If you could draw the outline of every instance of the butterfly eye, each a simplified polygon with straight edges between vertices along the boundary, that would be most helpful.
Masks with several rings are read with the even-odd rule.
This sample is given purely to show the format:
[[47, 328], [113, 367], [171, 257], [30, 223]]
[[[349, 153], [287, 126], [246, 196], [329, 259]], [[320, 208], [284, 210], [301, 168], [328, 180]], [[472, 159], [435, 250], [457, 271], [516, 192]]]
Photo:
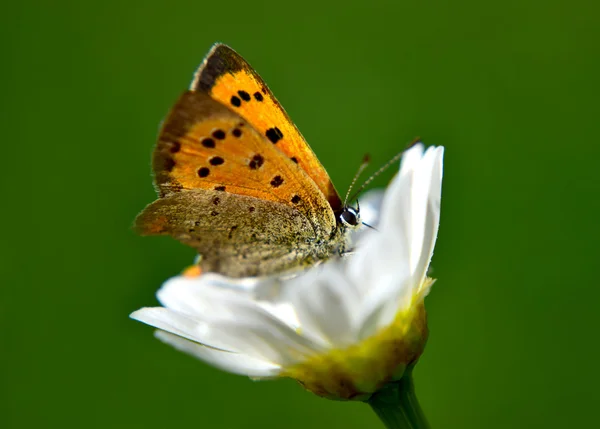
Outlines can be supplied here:
[[351, 207], [346, 207], [340, 214], [339, 216], [342, 223], [347, 226], [354, 226], [352, 227], [358, 226], [360, 222], [360, 218], [359, 214], [357, 210]]

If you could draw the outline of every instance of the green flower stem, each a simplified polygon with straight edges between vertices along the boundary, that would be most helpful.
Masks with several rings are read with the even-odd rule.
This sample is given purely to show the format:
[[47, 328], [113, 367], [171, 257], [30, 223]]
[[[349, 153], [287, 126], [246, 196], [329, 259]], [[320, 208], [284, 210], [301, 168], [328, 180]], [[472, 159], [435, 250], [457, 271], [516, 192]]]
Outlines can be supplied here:
[[385, 425], [387, 429], [429, 429], [430, 427], [420, 407], [415, 394], [414, 383], [411, 369], [405, 373], [401, 380], [390, 383], [381, 389], [370, 398], [367, 402]]

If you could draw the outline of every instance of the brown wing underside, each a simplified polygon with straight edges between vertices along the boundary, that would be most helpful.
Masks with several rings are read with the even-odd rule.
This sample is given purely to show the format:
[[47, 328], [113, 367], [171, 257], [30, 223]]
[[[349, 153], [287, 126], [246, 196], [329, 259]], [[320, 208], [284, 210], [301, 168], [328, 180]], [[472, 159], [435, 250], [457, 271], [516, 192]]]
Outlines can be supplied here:
[[339, 196], [326, 171], [287, 114], [262, 79], [242, 57], [226, 45], [215, 44], [196, 73], [190, 89], [194, 91], [205, 92], [246, 119], [257, 131], [274, 143], [279, 150], [296, 163], [310, 176], [327, 200], [334, 211], [340, 209], [342, 204]]
[[203, 271], [222, 273], [232, 277], [258, 276], [298, 268], [327, 256], [320, 255], [315, 245], [315, 236], [311, 224], [297, 210], [282, 204], [250, 197], [231, 194], [221, 191], [185, 190], [162, 198], [147, 206], [137, 218], [135, 226], [138, 232], [144, 235], [170, 235], [182, 242], [198, 250], [202, 257], [200, 264]]

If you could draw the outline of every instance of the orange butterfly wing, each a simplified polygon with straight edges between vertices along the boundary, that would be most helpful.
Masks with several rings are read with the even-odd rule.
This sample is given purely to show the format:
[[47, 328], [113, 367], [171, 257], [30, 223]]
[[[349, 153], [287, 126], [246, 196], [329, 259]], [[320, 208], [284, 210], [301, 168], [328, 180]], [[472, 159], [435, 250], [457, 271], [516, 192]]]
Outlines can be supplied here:
[[341, 200], [325, 169], [282, 107], [262, 79], [246, 61], [232, 49], [222, 44], [215, 44], [197, 71], [190, 87], [191, 91], [206, 92], [213, 98], [237, 113], [278, 148], [282, 152], [294, 162], [298, 164], [315, 183], [327, 200], [333, 211], [343, 208]]

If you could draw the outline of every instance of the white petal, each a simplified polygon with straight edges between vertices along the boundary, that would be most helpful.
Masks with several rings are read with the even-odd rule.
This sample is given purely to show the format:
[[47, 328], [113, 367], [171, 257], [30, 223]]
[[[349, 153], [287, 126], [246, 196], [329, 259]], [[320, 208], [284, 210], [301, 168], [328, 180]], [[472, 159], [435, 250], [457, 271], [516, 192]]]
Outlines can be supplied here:
[[235, 345], [227, 336], [225, 332], [222, 332], [213, 324], [202, 321], [197, 318], [177, 312], [167, 308], [157, 307], [153, 308], [143, 308], [132, 313], [130, 317], [137, 320], [152, 326], [198, 343], [204, 344], [214, 348], [231, 351], [235, 351]]
[[356, 332], [357, 318], [361, 304], [360, 295], [354, 283], [346, 276], [339, 263], [332, 262], [309, 272], [289, 282], [286, 286], [286, 297], [295, 309], [301, 326], [303, 335], [317, 336], [327, 347], [341, 347], [349, 345], [357, 341]]
[[422, 247], [414, 273], [414, 285], [419, 288], [423, 286], [427, 272], [433, 253], [437, 237], [439, 226], [441, 193], [441, 189], [443, 170], [443, 157], [444, 147], [439, 147], [431, 151], [431, 162], [430, 169], [427, 173], [430, 178], [429, 188], [427, 193], [428, 197], [422, 242]]
[[208, 363], [218, 368], [235, 374], [244, 375], [251, 377], [272, 377], [277, 375], [281, 370], [280, 366], [263, 360], [257, 359], [241, 354], [229, 352], [213, 349], [161, 330], [157, 330], [155, 336], [162, 341], [172, 346], [178, 350], [182, 351]]
[[257, 358], [264, 358], [272, 362], [284, 365], [295, 364], [299, 357], [304, 357], [322, 351], [322, 346], [306, 336], [298, 333], [295, 326], [280, 318], [284, 312], [279, 312], [275, 314], [264, 307], [260, 302], [235, 295], [223, 294], [213, 294], [210, 301], [218, 308], [228, 308], [228, 314], [220, 319], [216, 313], [211, 314], [210, 326], [223, 333], [228, 346], [222, 348], [247, 354]]
[[290, 365], [296, 363], [300, 359], [322, 350], [320, 346], [304, 337], [250, 300], [245, 303], [230, 302], [233, 311], [237, 312], [237, 320], [226, 319], [220, 320], [202, 320], [203, 314], [198, 314], [194, 316], [187, 315], [165, 308], [144, 308], [133, 313], [129, 316], [155, 327], [206, 346], [227, 351], [245, 354], [251, 357], [282, 365]]
[[406, 150], [402, 157], [400, 164], [400, 169], [399, 174], [400, 176], [412, 174], [414, 170], [423, 157], [424, 150], [424, 146], [422, 143], [418, 143]]
[[416, 145], [407, 151], [403, 157], [399, 174], [394, 178], [385, 195], [380, 216], [379, 231], [368, 235], [363, 241], [351, 263], [350, 272], [352, 276], [370, 288], [365, 294], [363, 314], [363, 336], [390, 322], [401, 307], [410, 304], [413, 291], [420, 286], [426, 272], [435, 239], [439, 217], [439, 209], [434, 211], [432, 207], [439, 207], [439, 191], [442, 149], [431, 148], [423, 154], [423, 145]]
[[[254, 299], [257, 294], [267, 295], [265, 290], [277, 281], [274, 279], [230, 279], [223, 276], [212, 274], [207, 274], [192, 279], [181, 276], [169, 279], [157, 293], [158, 299], [164, 306], [189, 315], [202, 315], [202, 320], [238, 320], [238, 313], [234, 303], [260, 303]], [[298, 326], [294, 313], [274, 302], [265, 301], [261, 307], [273, 314], [290, 326]]]
[[[409, 205], [411, 177], [401, 171], [392, 181], [387, 190], [383, 199], [378, 230], [366, 233], [349, 265], [349, 274], [362, 288], [362, 292], [365, 298], [364, 304], [366, 308], [373, 308], [378, 305], [381, 297], [388, 296], [391, 290], [395, 290], [403, 284], [406, 278], [410, 276], [408, 240], [405, 229], [397, 225], [405, 225], [406, 209]], [[415, 161], [415, 157], [411, 155], [414, 151], [410, 150], [407, 155], [408, 161], [403, 158], [403, 165], [412, 165]]]
[[316, 354], [323, 353], [325, 349], [313, 341], [293, 331], [284, 325], [257, 323], [251, 323], [242, 319], [240, 322], [212, 322], [219, 330], [225, 332], [235, 346], [235, 351], [253, 357], [265, 360], [285, 367], [296, 364]]
[[[231, 317], [231, 312], [224, 300], [220, 299], [223, 295], [235, 296], [238, 292], [225, 288], [221, 288], [218, 278], [216, 284], [210, 276], [208, 281], [202, 275], [198, 278], [189, 278], [182, 276], [177, 276], [166, 281], [157, 293], [157, 297], [162, 305], [175, 311], [193, 316], [198, 315], [202, 315], [204, 319], [210, 319], [215, 316], [220, 317]], [[245, 299], [243, 295], [240, 299]]]

